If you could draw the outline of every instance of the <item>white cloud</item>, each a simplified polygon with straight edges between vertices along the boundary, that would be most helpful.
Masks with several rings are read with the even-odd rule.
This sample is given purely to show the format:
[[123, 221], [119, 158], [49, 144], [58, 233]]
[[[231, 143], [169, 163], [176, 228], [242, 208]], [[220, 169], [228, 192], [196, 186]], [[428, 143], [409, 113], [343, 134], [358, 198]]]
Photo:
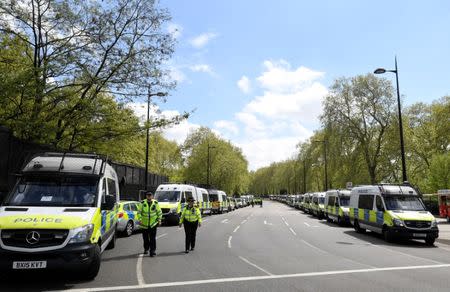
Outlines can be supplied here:
[[291, 70], [291, 65], [283, 59], [279, 61], [264, 61], [264, 66], [266, 70], [261, 76], [257, 78], [263, 88], [271, 91], [280, 92], [292, 92], [298, 91], [310, 86], [310, 83], [319, 78], [323, 77], [324, 73], [322, 72], [312, 70], [303, 66], [301, 66], [295, 70]]
[[[322, 109], [322, 100], [328, 92], [326, 87], [318, 80], [323, 77], [324, 73], [302, 66], [294, 68], [285, 60], [265, 61], [263, 65], [264, 71], [256, 78], [258, 87], [252, 88], [263, 90], [262, 94], [257, 95], [238, 112], [234, 116], [236, 124], [246, 130], [239, 137], [236, 133], [232, 140], [241, 147], [249, 162], [249, 168], [253, 170], [268, 165], [273, 162], [287, 159], [296, 153], [296, 145], [301, 141], [305, 141], [313, 134], [313, 130], [307, 127], [315, 127], [319, 122], [318, 118]], [[238, 82], [238, 86], [245, 93], [248, 77], [244, 75]]]
[[250, 81], [248, 77], [244, 75], [244, 77], [243, 75], [239, 81], [238, 79], [237, 85], [242, 92], [248, 94], [251, 90], [251, 86]]
[[210, 74], [214, 74], [213, 73], [211, 66], [207, 64], [198, 64], [188, 67], [194, 72], [202, 72]]
[[[190, 132], [196, 129], [200, 128], [200, 125], [191, 123], [187, 120], [184, 120], [177, 125], [175, 125], [163, 129], [162, 132], [165, 138], [175, 141], [179, 144], [183, 143]], [[134, 111], [135, 115], [139, 117], [142, 124], [146, 121], [147, 109], [147, 102], [134, 102], [128, 104], [128, 107]], [[171, 118], [181, 114], [176, 110], [167, 110], [161, 111], [158, 106], [152, 105], [150, 109], [150, 116], [153, 117], [162, 116], [167, 118]]]
[[218, 36], [218, 34], [208, 32], [210, 33], [204, 33], [199, 35], [195, 37], [190, 40], [190, 44], [194, 47], [198, 49], [203, 47], [210, 41]]
[[180, 38], [183, 30], [183, 27], [181, 25], [174, 23], [169, 23], [167, 27], [167, 32], [171, 34], [173, 38], [178, 39]]
[[214, 126], [219, 132], [222, 131], [226, 132], [226, 134], [237, 135], [239, 134], [239, 130], [237, 126], [234, 122], [230, 121], [223, 120], [219, 120], [219, 121], [214, 122]]

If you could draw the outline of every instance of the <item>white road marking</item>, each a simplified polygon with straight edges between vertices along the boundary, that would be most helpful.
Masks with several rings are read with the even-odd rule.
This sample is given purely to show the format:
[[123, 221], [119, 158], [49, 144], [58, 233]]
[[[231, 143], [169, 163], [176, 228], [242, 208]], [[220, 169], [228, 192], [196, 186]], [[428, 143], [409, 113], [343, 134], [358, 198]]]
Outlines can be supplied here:
[[[137, 277], [138, 285], [145, 285], [145, 281], [143, 276], [142, 263], [144, 255], [145, 254], [140, 254], [137, 261], [136, 268], [136, 273]], [[167, 232], [156, 237], [156, 239], [162, 238], [163, 237], [167, 235]]]
[[254, 267], [270, 276], [274, 275], [264, 269], [249, 261], [248, 260], [241, 256], [239, 256], [239, 258], [248, 264]]
[[162, 234], [156, 237], [156, 239], [162, 238], [163, 237], [167, 235], [167, 233], [163, 233], [165, 234]]
[[225, 219], [220, 222], [222, 223], [228, 223], [226, 222], [230, 219]]
[[264, 219], [264, 224], [267, 225], [267, 221], [265, 220]]
[[136, 272], [138, 284], [140, 286], [145, 285], [145, 281], [143, 275], [142, 265], [142, 261], [144, 254], [140, 254], [138, 259], [136, 267]]
[[304, 222], [305, 225], [309, 227], [312, 226], [306, 222]]
[[327, 254], [329, 253], [317, 247], [302, 239], [301, 241], [310, 247], [318, 251], [323, 254]]
[[233, 231], [233, 233], [237, 232], [237, 231], [240, 227], [240, 225], [238, 225]]
[[243, 224], [248, 221], [247, 220], [247, 219], [244, 220], [240, 223]]
[[372, 244], [369, 246], [374, 246], [378, 248], [384, 249], [392, 252], [401, 254], [409, 257], [418, 259], [423, 260], [429, 261], [438, 264], [443, 264], [445, 263], [441, 262], [426, 258], [412, 255], [410, 254], [405, 253], [395, 250], [380, 246], [378, 245]]
[[289, 227], [289, 226], [288, 222], [284, 221], [285, 225]]
[[228, 248], [231, 248], [231, 244], [232, 236], [229, 236], [228, 243]]
[[291, 228], [289, 228], [292, 233], [296, 236], [297, 235], [294, 230], [290, 227]]
[[70, 292], [89, 292], [112, 291], [131, 290], [155, 288], [194, 285], [237, 282], [255, 281], [279, 279], [294, 278], [300, 278], [324, 276], [349, 274], [370, 273], [392, 271], [414, 270], [450, 268], [450, 264], [444, 264], [440, 265], [431, 265], [409, 266], [404, 266], [380, 268], [364, 269], [340, 270], [317, 272], [312, 272], [292, 274], [258, 276], [242, 277], [222, 278], [202, 280], [198, 280], [174, 282], [166, 282], [140, 285], [118, 286], [103, 287], [89, 288], [71, 289]]

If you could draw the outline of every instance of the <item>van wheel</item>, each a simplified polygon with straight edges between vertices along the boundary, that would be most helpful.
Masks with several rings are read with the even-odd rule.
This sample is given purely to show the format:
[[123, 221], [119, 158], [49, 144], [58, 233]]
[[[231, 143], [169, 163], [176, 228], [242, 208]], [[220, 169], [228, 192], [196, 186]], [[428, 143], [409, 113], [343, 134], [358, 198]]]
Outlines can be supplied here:
[[425, 243], [430, 246], [433, 246], [435, 241], [435, 238], [429, 237], [428, 236], [425, 240]]
[[111, 240], [108, 244], [106, 248], [106, 249], [110, 250], [108, 249], [112, 249], [115, 248], [116, 240], [116, 233], [114, 230], [113, 236]]
[[134, 226], [133, 221], [129, 220], [131, 221], [128, 221], [126, 226], [125, 229], [124, 234], [128, 237], [132, 235], [134, 230]]
[[344, 222], [340, 216], [338, 216], [337, 221], [337, 222], [339, 226], [343, 226]]
[[92, 280], [97, 276], [100, 269], [101, 259], [101, 254], [99, 245], [96, 245], [94, 252], [93, 259], [91, 264], [87, 269], [82, 271], [83, 278], [87, 280]]
[[355, 220], [354, 223], [354, 228], [357, 233], [365, 233], [366, 231], [366, 229], [361, 228], [359, 225], [359, 224], [358, 220]]
[[386, 227], [384, 227], [382, 232], [383, 234], [384, 239], [385, 241], [390, 243], [394, 241], [392, 234], [388, 231]]

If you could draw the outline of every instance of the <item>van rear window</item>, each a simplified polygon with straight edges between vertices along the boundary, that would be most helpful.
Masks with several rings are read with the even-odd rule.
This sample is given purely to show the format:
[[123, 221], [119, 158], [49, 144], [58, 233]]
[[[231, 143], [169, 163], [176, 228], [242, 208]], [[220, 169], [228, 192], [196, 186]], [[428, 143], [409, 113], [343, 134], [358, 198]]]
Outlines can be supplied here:
[[362, 209], [366, 209], [371, 210], [373, 209], [374, 195], [360, 195], [359, 197], [358, 208]]

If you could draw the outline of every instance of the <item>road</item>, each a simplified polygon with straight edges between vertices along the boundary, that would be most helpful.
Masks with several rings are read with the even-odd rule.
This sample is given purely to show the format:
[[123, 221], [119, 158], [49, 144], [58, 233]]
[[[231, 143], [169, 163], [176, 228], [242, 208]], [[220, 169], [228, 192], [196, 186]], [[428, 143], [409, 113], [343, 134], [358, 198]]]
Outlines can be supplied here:
[[419, 241], [412, 241], [390, 244], [373, 234], [356, 234], [351, 227], [342, 227], [316, 219], [290, 207], [276, 202], [265, 202], [263, 209], [258, 206], [240, 209], [228, 214], [206, 217], [203, 226], [198, 230], [196, 251], [184, 255], [184, 231], [176, 227], [162, 227], [158, 228], [157, 257], [141, 257], [142, 243], [140, 234], [117, 240], [116, 249], [104, 252], [101, 270], [95, 281], [77, 281], [76, 276], [63, 273], [22, 273], [0, 284], [0, 291], [51, 291], [69, 289], [76, 291], [346, 291], [450, 291], [450, 246], [438, 243], [432, 248]]

